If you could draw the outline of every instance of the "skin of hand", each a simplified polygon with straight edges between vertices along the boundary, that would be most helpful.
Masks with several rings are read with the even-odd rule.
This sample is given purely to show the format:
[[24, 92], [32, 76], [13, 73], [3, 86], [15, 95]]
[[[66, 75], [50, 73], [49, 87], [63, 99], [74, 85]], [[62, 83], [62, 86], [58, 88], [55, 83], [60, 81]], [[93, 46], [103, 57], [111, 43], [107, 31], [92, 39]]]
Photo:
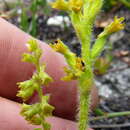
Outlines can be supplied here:
[[[19, 115], [20, 109], [19, 104], [15, 102], [19, 102], [21, 101], [16, 95], [18, 88], [16, 84], [18, 82], [20, 82], [29, 79], [33, 73], [35, 69], [31, 64], [27, 63], [21, 62], [21, 55], [25, 52], [27, 51], [26, 44], [26, 42], [32, 37], [20, 30], [16, 27], [11, 24], [0, 18], [0, 70], [1, 74], [0, 79], [0, 116], [1, 114], [0, 123], [0, 129], [4, 129], [5, 130], [9, 128], [11, 130], [30, 130], [35, 127], [31, 125], [28, 125], [26, 121]], [[46, 71], [49, 75], [53, 77], [54, 81], [55, 82], [51, 83], [48, 87], [43, 87], [43, 92], [45, 93], [49, 93], [51, 94], [50, 103], [51, 104], [55, 106], [55, 108], [54, 115], [59, 117], [51, 117], [47, 119], [52, 125], [52, 130], [76, 130], [76, 124], [73, 122], [68, 120], [75, 120], [75, 116], [77, 108], [76, 105], [78, 102], [78, 98], [76, 86], [77, 83], [75, 81], [69, 82], [64, 82], [59, 79], [64, 76], [63, 67], [67, 65], [63, 56], [55, 52], [46, 44], [40, 41], [39, 40], [41, 48], [43, 49], [43, 53], [42, 62], [46, 63]], [[92, 109], [97, 105], [98, 99], [97, 90], [95, 86], [94, 85], [92, 92], [92, 100], [91, 109]], [[38, 99], [37, 95], [35, 94], [28, 102], [28, 103], [32, 103], [37, 101]], [[61, 117], [65, 119], [57, 118]]]

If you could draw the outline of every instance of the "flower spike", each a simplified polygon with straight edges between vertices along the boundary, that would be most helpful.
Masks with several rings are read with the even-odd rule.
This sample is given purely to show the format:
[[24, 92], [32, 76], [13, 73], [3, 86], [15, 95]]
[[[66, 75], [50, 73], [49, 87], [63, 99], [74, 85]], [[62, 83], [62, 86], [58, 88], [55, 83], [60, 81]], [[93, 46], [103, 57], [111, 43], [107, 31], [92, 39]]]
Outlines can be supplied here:
[[[42, 54], [42, 49], [41, 49], [39, 44], [36, 40], [32, 39], [28, 41], [26, 45], [28, 49], [29, 52], [28, 53], [24, 53], [23, 56], [22, 60], [26, 62], [33, 63], [31, 64], [35, 65], [36, 70], [34, 74], [32, 76], [30, 80], [28, 80], [21, 82], [17, 83], [20, 90], [18, 91], [17, 96], [23, 99], [24, 102], [28, 100], [32, 95], [33, 97], [34, 92], [37, 92], [39, 97], [39, 102], [34, 104], [28, 105], [24, 103], [22, 106], [21, 115], [30, 123], [34, 125], [42, 125], [42, 129], [47, 130], [51, 130], [51, 125], [46, 121], [46, 117], [51, 116], [54, 109], [55, 108], [48, 103], [49, 99], [49, 96], [44, 95], [42, 91], [43, 91], [42, 88], [43, 85], [48, 85], [49, 81], [50, 82], [54, 80], [45, 72], [45, 69], [46, 65], [45, 64], [40, 62], [40, 61]], [[41, 128], [39, 128], [36, 130], [41, 130]]]

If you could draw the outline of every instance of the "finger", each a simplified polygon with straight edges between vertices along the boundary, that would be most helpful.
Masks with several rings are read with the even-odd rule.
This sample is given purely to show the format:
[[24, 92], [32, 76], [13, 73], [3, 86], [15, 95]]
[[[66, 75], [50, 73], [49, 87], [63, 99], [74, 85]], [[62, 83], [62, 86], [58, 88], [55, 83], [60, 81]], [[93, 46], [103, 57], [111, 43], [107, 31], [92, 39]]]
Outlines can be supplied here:
[[[1, 114], [0, 123], [0, 129], [3, 130], [31, 130], [35, 128], [39, 128], [39, 126], [35, 126], [27, 123], [27, 121], [25, 121], [23, 117], [19, 114], [20, 112], [20, 104], [17, 103], [0, 97], [0, 116]], [[77, 130], [76, 125], [77, 124], [71, 121], [66, 120], [59, 118], [53, 117], [48, 118], [47, 120], [51, 125], [52, 126], [51, 130]]]
[[[21, 62], [21, 56], [26, 50], [27, 52], [25, 44], [31, 37], [27, 34], [23, 32], [16, 27], [11, 24], [0, 18], [0, 62], [0, 70], [1, 74], [0, 79], [0, 96], [11, 99], [16, 100], [17, 100], [16, 94], [18, 89], [17, 88], [16, 83], [22, 81], [26, 80], [30, 78], [34, 70], [33, 66], [27, 63], [25, 63]], [[44, 53], [42, 59], [46, 64], [47, 65], [46, 70], [49, 75], [53, 77], [54, 81], [53, 83], [48, 86], [50, 87], [46, 87], [42, 90], [46, 93], [51, 93], [50, 103], [55, 106], [56, 109], [55, 114], [59, 116], [61, 116], [68, 119], [74, 119], [76, 113], [77, 107], [76, 108], [77, 100], [77, 96], [76, 83], [75, 81], [69, 82], [64, 82], [59, 79], [64, 76], [63, 67], [67, 65], [66, 64], [64, 57], [59, 54], [55, 52], [46, 44], [41, 42], [41, 44], [40, 44], [42, 48]], [[96, 102], [96, 98], [92, 99], [93, 105], [94, 103], [94, 106], [97, 101]], [[37, 96], [34, 96], [34, 98], [32, 98], [32, 101], [37, 100]], [[97, 94], [94, 92], [92, 97], [97, 97]]]
[[[22, 43], [27, 43], [25, 42], [29, 39], [29, 35], [26, 34], [19, 30], [15, 27], [10, 24], [4, 20], [0, 18], [0, 56], [0, 70], [1, 74], [0, 79], [0, 96], [11, 99], [15, 99], [16, 97], [16, 92], [17, 90], [16, 83], [21, 80], [22, 81], [32, 75], [33, 70], [31, 65], [20, 61], [21, 57], [21, 55], [26, 49], [25, 45]], [[31, 67], [30, 68], [30, 69], [27, 68]]]
[[[0, 70], [1, 74], [0, 79], [0, 95], [3, 97], [15, 100], [17, 99], [16, 95], [17, 91], [17, 88], [16, 83], [22, 81], [26, 80], [31, 77], [32, 74], [34, 69], [31, 64], [21, 62], [21, 57], [22, 53], [26, 51], [26, 47], [25, 44], [30, 38], [31, 37], [14, 26], [2, 19], [0, 19], [0, 61], [2, 61], [0, 64]], [[51, 93], [51, 103], [55, 106], [57, 111], [60, 111], [60, 113], [57, 113], [62, 115], [62, 113], [65, 115], [70, 114], [72, 114], [68, 116], [72, 117], [73, 114], [74, 116], [74, 112], [76, 109], [76, 89], [75, 85], [77, 85], [73, 82], [67, 83], [65, 83], [59, 80], [63, 75], [63, 68], [66, 64], [63, 57], [60, 55], [51, 50], [46, 43], [45, 45], [43, 42], [41, 46], [44, 52], [43, 60], [47, 65], [46, 71], [53, 77], [55, 81], [51, 86], [46, 89], [43, 90]], [[69, 97], [69, 100], [66, 100], [66, 97]], [[64, 91], [64, 95], [63, 97], [63, 93]], [[66, 105], [66, 110], [65, 108]]]

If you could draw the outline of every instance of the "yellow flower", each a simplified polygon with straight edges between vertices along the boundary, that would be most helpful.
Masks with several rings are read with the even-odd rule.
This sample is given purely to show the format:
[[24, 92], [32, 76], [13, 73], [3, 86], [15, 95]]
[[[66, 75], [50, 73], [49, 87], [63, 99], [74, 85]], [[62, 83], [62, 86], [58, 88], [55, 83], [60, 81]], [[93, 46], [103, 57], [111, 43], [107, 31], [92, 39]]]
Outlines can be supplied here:
[[71, 0], [67, 1], [63, 0], [56, 0], [56, 1], [51, 3], [52, 8], [53, 8], [66, 11], [72, 11], [76, 12], [80, 11], [83, 6], [83, 0]]
[[58, 41], [57, 39], [53, 45], [51, 42], [50, 46], [57, 52], [62, 53], [60, 54], [65, 54], [66, 53], [68, 49], [60, 39], [58, 39]]
[[69, 10], [69, 6], [67, 1], [63, 0], [55, 0], [57, 1], [53, 2], [50, 3], [52, 7], [53, 8], [61, 10], [68, 11]]
[[83, 0], [69, 0], [69, 4], [71, 9], [72, 10], [76, 12], [80, 11], [82, 9], [83, 5]]
[[124, 29], [125, 25], [126, 24], [122, 23], [124, 21], [124, 17], [119, 18], [115, 17], [113, 22], [107, 26], [104, 30], [99, 36], [100, 37], [112, 34], [112, 33], [117, 32], [123, 29]]
[[62, 80], [67, 81], [73, 80], [77, 80], [81, 75], [82, 73], [85, 69], [85, 65], [82, 59], [83, 58], [77, 57], [76, 58], [76, 62], [74, 71], [72, 68], [64, 67], [64, 71], [66, 74], [67, 75], [63, 77]]
[[77, 57], [76, 60], [76, 68], [82, 71], [84, 71], [85, 67], [85, 65], [82, 59], [83, 58]]

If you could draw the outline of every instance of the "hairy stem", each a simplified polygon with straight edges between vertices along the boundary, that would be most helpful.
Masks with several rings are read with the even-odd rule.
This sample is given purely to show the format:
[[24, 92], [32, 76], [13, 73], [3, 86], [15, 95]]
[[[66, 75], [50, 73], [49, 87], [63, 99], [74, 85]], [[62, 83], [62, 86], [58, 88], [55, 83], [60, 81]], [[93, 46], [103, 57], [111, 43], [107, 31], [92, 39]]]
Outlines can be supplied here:
[[[39, 98], [39, 102], [42, 103], [43, 98], [42, 100], [43, 95], [41, 85], [42, 85], [39, 81], [39, 87], [37, 91], [38, 93]], [[39, 115], [41, 118], [42, 120], [43, 118], [42, 123], [42, 130], [50, 130], [44, 122], [45, 122], [45, 119], [44, 119], [42, 114], [40, 112]], [[39, 64], [37, 66], [37, 71], [39, 72], [40, 71]]]
[[91, 91], [93, 84], [93, 77], [92, 68], [90, 67], [91, 68], [85, 71], [87, 72], [84, 72], [79, 80], [79, 84], [80, 96], [79, 113], [79, 125], [78, 123], [79, 127], [78, 125], [79, 130], [87, 130], [88, 128], [89, 119], [90, 103], [91, 99], [90, 101], [91, 95], [90, 96], [91, 92]]
[[80, 108], [79, 115], [79, 125], [78, 123], [79, 130], [88, 130], [89, 116], [89, 108], [90, 104], [89, 106], [90, 102], [90, 93], [86, 94], [88, 93], [84, 94], [80, 93], [80, 103], [79, 110]]

